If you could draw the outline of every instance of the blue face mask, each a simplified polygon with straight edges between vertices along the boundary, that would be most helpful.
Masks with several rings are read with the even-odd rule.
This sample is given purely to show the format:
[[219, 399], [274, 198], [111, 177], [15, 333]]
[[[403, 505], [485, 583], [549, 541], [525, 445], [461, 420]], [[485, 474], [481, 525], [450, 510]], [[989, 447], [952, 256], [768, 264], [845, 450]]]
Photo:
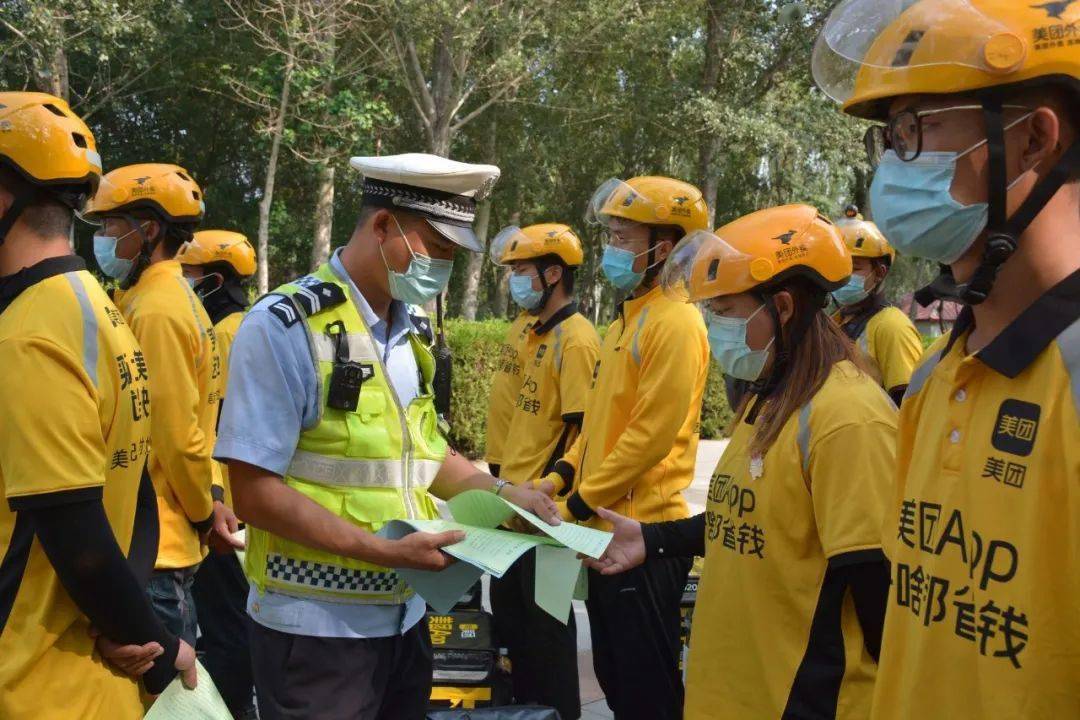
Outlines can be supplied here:
[[398, 221], [394, 219], [412, 257], [406, 272], [400, 273], [390, 269], [383, 254], [384, 263], [387, 267], [390, 293], [393, 298], [407, 304], [422, 305], [432, 300], [446, 288], [449, 282], [453, 266], [453, 260], [441, 260], [422, 255], [418, 255], [413, 252]]
[[125, 278], [130, 272], [134, 264], [134, 259], [120, 258], [116, 256], [116, 248], [119, 241], [131, 234], [132, 230], [120, 238], [103, 235], [94, 235], [94, 252], [95, 258], [100, 268], [108, 277], [118, 280]]
[[647, 253], [647, 250], [638, 254], [608, 244], [604, 250], [601, 266], [602, 272], [615, 288], [624, 291], [631, 291], [639, 285], [644, 277], [645, 273], [634, 271], [633, 266], [636, 258]]
[[762, 305], [747, 318], [733, 318], [712, 314], [708, 314], [708, 341], [713, 355], [725, 373], [735, 378], [751, 382], [759, 379], [768, 359], [770, 349], [775, 340], [775, 336], [763, 350], [752, 350], [747, 343], [747, 324], [766, 306]]
[[511, 296], [515, 303], [525, 310], [532, 310], [538, 307], [544, 295], [544, 291], [540, 291], [534, 290], [532, 284], [533, 276], [523, 275], [511, 275], [509, 282], [509, 288]]
[[865, 289], [865, 278], [857, 274], [852, 274], [846, 285], [836, 290], [832, 293], [835, 300], [842, 306], [848, 306], [856, 304], [867, 298], [870, 292]]

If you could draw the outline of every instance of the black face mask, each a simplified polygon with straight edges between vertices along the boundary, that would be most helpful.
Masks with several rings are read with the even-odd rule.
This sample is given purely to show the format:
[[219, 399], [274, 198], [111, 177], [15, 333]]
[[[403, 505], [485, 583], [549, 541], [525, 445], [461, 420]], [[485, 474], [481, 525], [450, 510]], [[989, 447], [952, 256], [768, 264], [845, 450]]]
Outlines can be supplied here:
[[213, 273], [204, 276], [192, 282], [192, 287], [194, 291], [203, 302], [222, 289], [224, 285], [224, 277], [218, 273]]

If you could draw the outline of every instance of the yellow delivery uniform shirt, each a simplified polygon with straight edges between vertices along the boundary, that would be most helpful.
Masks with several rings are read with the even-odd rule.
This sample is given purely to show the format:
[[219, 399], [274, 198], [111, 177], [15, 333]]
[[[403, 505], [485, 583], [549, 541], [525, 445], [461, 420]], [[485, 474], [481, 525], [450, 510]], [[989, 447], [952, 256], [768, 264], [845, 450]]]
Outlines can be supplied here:
[[149, 441], [148, 384], [140, 348], [121, 315], [78, 257], [49, 259], [34, 269], [49, 268], [50, 275], [22, 291], [0, 315], [0, 404], [0, 485], [5, 499], [0, 508], [0, 717], [5, 720], [130, 719], [143, 717], [137, 683], [111, 669], [95, 652], [87, 620], [66, 592], [38, 541], [24, 509], [44, 506], [56, 500], [49, 494], [63, 493], [67, 500], [100, 498], [121, 550], [127, 553], [132, 537], [138, 491]]
[[[214, 330], [221, 360], [222, 376], [220, 385], [221, 393], [218, 411], [219, 416], [227, 383], [231, 346], [245, 314], [244, 312], [239, 311], [230, 314], [214, 325]], [[225, 498], [224, 503], [230, 507], [233, 506], [226, 463], [217, 463]]]
[[[923, 347], [921, 337], [910, 318], [898, 308], [888, 305], [871, 317], [856, 343], [878, 370], [882, 386], [887, 390], [907, 385], [914, 369], [923, 353]], [[842, 324], [842, 316], [838, 314], [833, 317]]]
[[156, 493], [161, 531], [156, 569], [188, 568], [200, 562], [205, 553], [192, 523], [204, 521], [213, 514], [210, 487], [215, 478], [220, 483], [216, 464], [211, 458], [224, 373], [214, 330], [206, 313], [182, 274], [180, 264], [173, 260], [153, 264], [144, 271], [135, 286], [117, 296], [117, 303], [143, 348], [150, 377], [150, 392], [155, 408], [151, 426], [152, 446], [149, 469]]
[[[688, 516], [686, 503], [681, 493], [692, 483], [700, 428], [700, 411], [709, 363], [707, 333], [700, 313], [695, 306], [669, 299], [658, 286], [640, 297], [625, 301], [605, 337], [586, 404], [582, 433], [560, 463], [573, 471], [573, 491], [561, 512], [584, 520], [600, 506], [644, 522], [675, 520]], [[592, 515], [587, 524], [608, 530], [607, 523]]]
[[974, 318], [968, 309], [961, 314], [952, 334], [934, 345], [912, 378], [900, 415], [898, 447], [898, 483], [885, 528], [885, 548], [893, 566], [892, 591], [886, 619], [873, 715], [876, 720], [919, 718], [979, 719], [992, 718], [1080, 718], [1080, 510], [1080, 270], [1039, 299], [981, 351], [969, 355], [965, 345]]
[[711, 480], [706, 511], [706, 553], [690, 640], [685, 713], [686, 720], [740, 720], [788, 717], [822, 717], [863, 720], [868, 716], [876, 663], [865, 647], [849, 588], [824, 583], [828, 561], [842, 555], [880, 549], [880, 530], [890, 495], [895, 456], [896, 409], [876, 381], [845, 360], [835, 365], [825, 383], [808, 404], [793, 414], [760, 462], [753, 462], [748, 450], [756, 428], [744, 419], [738, 424]]
[[500, 350], [491, 386], [486, 424], [486, 439], [485, 458], [489, 465], [501, 465], [504, 460], [504, 447], [510, 422], [521, 381], [521, 375], [523, 364], [519, 351], [528, 335], [536, 318], [528, 313], [522, 312], [512, 322]]
[[570, 435], [575, 422], [580, 425], [600, 346], [599, 336], [590, 322], [578, 312], [573, 303], [558, 311], [544, 324], [532, 324], [518, 350], [522, 361], [521, 378], [514, 402], [507, 431], [500, 476], [517, 484], [537, 478], [548, 473], [556, 461], [561, 458], [577, 435]]

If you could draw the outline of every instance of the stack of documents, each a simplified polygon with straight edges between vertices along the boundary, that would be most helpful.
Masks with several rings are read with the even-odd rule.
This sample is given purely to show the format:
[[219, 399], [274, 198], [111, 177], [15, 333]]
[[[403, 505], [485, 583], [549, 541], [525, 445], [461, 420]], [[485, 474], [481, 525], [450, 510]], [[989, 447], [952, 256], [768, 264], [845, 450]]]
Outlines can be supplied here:
[[[609, 533], [573, 524], [550, 525], [535, 515], [487, 491], [471, 490], [452, 498], [448, 504], [453, 520], [394, 520], [379, 533], [394, 540], [416, 531], [436, 533], [453, 530], [464, 531], [464, 541], [443, 548], [444, 552], [460, 561], [440, 572], [398, 569], [398, 573], [437, 612], [446, 613], [468, 588], [485, 572], [500, 579], [516, 560], [534, 547], [537, 551], [536, 574], [536, 603], [565, 624], [568, 620], [571, 602], [581, 569], [580, 554], [599, 559], [613, 536]], [[496, 528], [517, 515], [541, 533], [536, 535], [522, 534]]]

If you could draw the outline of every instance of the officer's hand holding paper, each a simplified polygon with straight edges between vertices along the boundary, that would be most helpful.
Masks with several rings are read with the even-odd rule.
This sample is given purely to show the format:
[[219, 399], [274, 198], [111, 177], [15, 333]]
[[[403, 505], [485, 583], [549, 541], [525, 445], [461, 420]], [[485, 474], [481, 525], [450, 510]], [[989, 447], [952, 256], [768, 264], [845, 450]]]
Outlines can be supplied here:
[[[544, 581], [537, 584], [537, 602], [554, 616], [565, 622], [580, 566], [576, 553], [595, 558], [601, 557], [611, 539], [610, 533], [572, 524], [551, 525], [530, 512], [490, 492], [471, 490], [455, 496], [448, 503], [453, 520], [394, 520], [379, 533], [390, 539], [399, 539], [415, 531], [431, 532], [464, 531], [465, 537], [461, 542], [444, 547], [443, 551], [461, 561], [440, 572], [397, 569], [401, 576], [438, 612], [447, 612], [466, 590], [485, 572], [500, 578], [519, 557], [532, 548], [538, 548], [538, 568], [545, 568]], [[539, 535], [525, 535], [496, 528], [516, 515], [539, 531]]]

